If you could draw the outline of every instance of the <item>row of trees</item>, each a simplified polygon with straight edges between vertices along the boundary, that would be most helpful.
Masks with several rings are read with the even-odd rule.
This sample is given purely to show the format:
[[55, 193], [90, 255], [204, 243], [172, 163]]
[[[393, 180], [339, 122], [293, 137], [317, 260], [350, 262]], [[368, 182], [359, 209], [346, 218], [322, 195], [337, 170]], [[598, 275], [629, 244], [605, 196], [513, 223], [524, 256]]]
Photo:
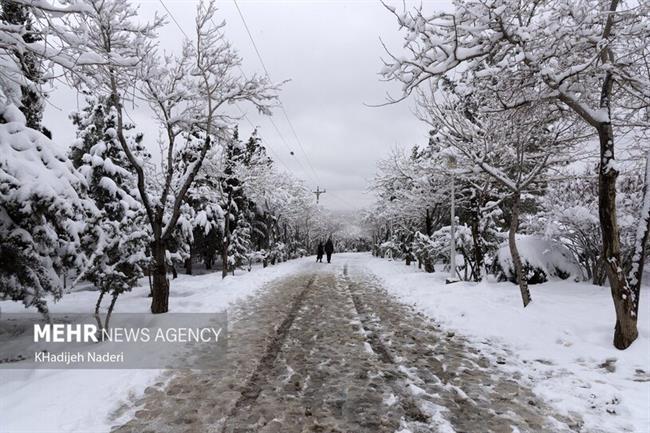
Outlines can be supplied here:
[[415, 95], [418, 116], [432, 127], [428, 145], [414, 148], [412, 154], [397, 154], [382, 163], [375, 185], [380, 204], [372, 218], [376, 248], [392, 249], [408, 258], [422, 258], [429, 270], [449, 236], [449, 178], [458, 181], [459, 229], [456, 234], [468, 277], [479, 280], [487, 262], [501, 242], [507, 240], [510, 258], [525, 307], [531, 301], [528, 280], [531, 276], [517, 246], [517, 233], [522, 230], [555, 238], [571, 251], [588, 277], [598, 284], [609, 279], [617, 318], [613, 345], [623, 350], [637, 338], [638, 303], [650, 222], [649, 171], [650, 79], [648, 38], [650, 34], [650, 3], [624, 5], [616, 0], [547, 1], [539, 2], [463, 0], [455, 3], [454, 12], [426, 14], [421, 7], [400, 12], [388, 6], [404, 36], [404, 53], [389, 52], [381, 75], [402, 85], [402, 93], [391, 104]]
[[[169, 286], [168, 271], [182, 264], [191, 274], [193, 261], [201, 260], [208, 269], [219, 260], [224, 277], [238, 267], [250, 268], [252, 261], [272, 263], [303, 254], [317, 236], [324, 236], [323, 218], [308, 190], [297, 180], [275, 168], [256, 132], [242, 142], [228, 106], [247, 102], [266, 115], [275, 104], [280, 87], [257, 75], [243, 76], [238, 55], [224, 37], [223, 24], [215, 25], [215, 3], [199, 3], [195, 23], [195, 40], [185, 40], [180, 55], [167, 55], [157, 48], [157, 32], [166, 22], [159, 16], [144, 24], [128, 0], [77, 0], [60, 3], [2, 0], [0, 19], [0, 155], [0, 298], [13, 299], [47, 313], [46, 294], [61, 297], [66, 276], [89, 281], [100, 290], [97, 312], [105, 295], [110, 296], [110, 312], [120, 293], [131, 289], [144, 274], [150, 275], [153, 314], [168, 311]], [[87, 97], [85, 107], [71, 116], [78, 136], [73, 143], [60, 143], [42, 125], [43, 106], [48, 97], [43, 89], [54, 80], [76, 87]], [[160, 159], [153, 155], [136, 126], [127, 121], [126, 103], [149, 107], [159, 126]]]

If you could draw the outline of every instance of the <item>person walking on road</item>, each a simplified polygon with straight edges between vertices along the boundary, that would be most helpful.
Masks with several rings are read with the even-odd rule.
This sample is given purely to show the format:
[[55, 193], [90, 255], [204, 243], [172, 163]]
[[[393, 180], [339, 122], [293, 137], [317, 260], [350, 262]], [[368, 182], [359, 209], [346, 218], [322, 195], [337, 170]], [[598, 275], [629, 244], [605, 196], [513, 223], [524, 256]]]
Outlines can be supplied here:
[[330, 236], [327, 241], [324, 247], [325, 252], [327, 256], [327, 263], [331, 263], [331, 257], [334, 250], [333, 244]]
[[324, 252], [324, 247], [322, 241], [318, 243], [317, 250], [317, 254], [316, 261], [322, 263], [322, 260]]

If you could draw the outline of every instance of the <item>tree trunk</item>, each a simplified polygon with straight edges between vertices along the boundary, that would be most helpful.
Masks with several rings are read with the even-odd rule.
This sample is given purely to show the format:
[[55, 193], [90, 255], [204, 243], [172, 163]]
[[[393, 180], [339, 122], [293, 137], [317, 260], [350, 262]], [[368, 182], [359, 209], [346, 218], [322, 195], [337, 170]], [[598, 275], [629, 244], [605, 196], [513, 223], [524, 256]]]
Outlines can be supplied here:
[[586, 272], [586, 276], [584, 280], [587, 281], [591, 280], [593, 285], [594, 283], [595, 285], [595, 278], [594, 274], [595, 266], [593, 263], [592, 258], [588, 255], [585, 256], [584, 260], [579, 259], [579, 263], [585, 268]]
[[153, 297], [153, 289], [152, 272], [152, 268], [151, 264], [149, 264], [147, 273], [149, 286], [150, 291], [149, 296], [149, 297]]
[[473, 280], [477, 282], [481, 280], [483, 275], [484, 260], [482, 239], [480, 231], [480, 209], [478, 197], [476, 197], [476, 192], [474, 192], [471, 201], [471, 207], [472, 211], [471, 220], [471, 230], [473, 245], [473, 255], [474, 265], [472, 269]]
[[152, 247], [152, 256], [153, 260], [152, 269], [153, 284], [152, 289], [152, 297], [151, 312], [154, 314], [164, 313], [168, 311], [169, 281], [167, 278], [166, 251], [164, 244], [162, 240], [154, 240]]
[[[224, 241], [222, 247], [221, 257], [222, 261], [222, 279], [223, 279], [227, 276], [228, 270], [228, 255], [227, 251], [228, 247], [228, 242], [224, 236]], [[227, 227], [228, 223], [226, 223]]]
[[610, 123], [600, 125], [598, 130], [600, 146], [599, 187], [599, 215], [603, 245], [603, 262], [609, 281], [616, 314], [616, 321], [614, 339], [614, 346], [621, 350], [629, 347], [638, 336], [637, 324], [634, 297], [622, 267], [620, 248], [620, 237], [616, 214], [616, 181], [619, 173], [613, 165], [614, 159], [614, 152], [613, 131]]
[[193, 267], [192, 259], [190, 255], [185, 261], [185, 266], [186, 274], [191, 275], [192, 275]]
[[104, 324], [104, 329], [110, 329], [109, 324], [112, 313], [118, 297], [119, 296], [119, 292], [115, 292], [112, 297], [105, 319]]
[[103, 299], [105, 292], [102, 290], [100, 293], [100, 294], [96, 303], [95, 310], [95, 315], [98, 315], [100, 310], [101, 303]]
[[192, 264], [193, 248], [192, 243], [190, 243], [189, 246], [189, 256], [185, 261], [184, 265], [186, 273], [186, 274], [191, 275], [192, 275], [192, 270], [193, 262]]
[[593, 277], [593, 284], [595, 285], [602, 286], [605, 282], [607, 280], [607, 276], [605, 270], [601, 257], [597, 257], [593, 263], [593, 269], [592, 273]]
[[532, 301], [529, 290], [527, 280], [524, 274], [523, 265], [516, 244], [516, 234], [518, 227], [520, 197], [520, 193], [516, 192], [513, 196], [513, 201], [511, 211], [511, 217], [509, 235], [509, 247], [513, 264], [520, 289], [524, 308]]
[[230, 216], [231, 200], [232, 194], [230, 191], [228, 195], [227, 205], [227, 209], [225, 214], [224, 233], [222, 245], [222, 279], [226, 278], [228, 271], [228, 249], [230, 238]]

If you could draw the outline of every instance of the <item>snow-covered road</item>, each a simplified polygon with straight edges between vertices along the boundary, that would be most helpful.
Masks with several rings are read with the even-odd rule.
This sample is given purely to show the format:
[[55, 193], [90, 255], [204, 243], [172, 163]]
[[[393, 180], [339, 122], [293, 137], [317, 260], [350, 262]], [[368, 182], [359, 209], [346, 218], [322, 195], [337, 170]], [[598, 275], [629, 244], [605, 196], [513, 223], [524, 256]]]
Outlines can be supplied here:
[[500, 369], [500, 363], [469, 344], [463, 337], [440, 329], [431, 320], [392, 298], [365, 265], [368, 259], [363, 255], [336, 255], [333, 264], [304, 263], [295, 274], [275, 281], [264, 288], [253, 298], [239, 304], [229, 311], [229, 351], [213, 370], [179, 372], [164, 385], [148, 388], [136, 408], [123, 408], [135, 415], [131, 420], [114, 428], [115, 432], [275, 432], [279, 433], [308, 432], [546, 432], [578, 431], [581, 421], [577, 415], [570, 418], [556, 414], [515, 376]]

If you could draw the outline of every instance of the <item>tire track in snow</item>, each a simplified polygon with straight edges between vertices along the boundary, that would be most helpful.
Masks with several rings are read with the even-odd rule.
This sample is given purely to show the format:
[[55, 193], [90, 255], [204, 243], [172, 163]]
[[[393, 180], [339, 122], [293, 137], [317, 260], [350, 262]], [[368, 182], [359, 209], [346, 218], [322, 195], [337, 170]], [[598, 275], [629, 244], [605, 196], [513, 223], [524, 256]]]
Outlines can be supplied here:
[[[391, 365], [394, 369], [397, 366], [391, 354], [382, 341], [378, 332], [368, 319], [368, 314], [360, 298], [352, 289], [352, 283], [348, 277], [348, 266], [346, 262], [343, 273], [346, 284], [347, 290], [351, 298], [360, 321], [367, 342], [382, 363]], [[387, 375], [387, 382], [395, 394], [399, 395], [399, 401], [409, 421], [413, 421], [421, 423], [427, 423], [430, 417], [422, 411], [413, 397], [407, 393], [404, 386], [397, 375]]]
[[[372, 314], [372, 320], [368, 320], [368, 326], [378, 334], [385, 329], [389, 338], [387, 346], [400, 372], [407, 376], [399, 381], [406, 384], [406, 392], [410, 391], [419, 407], [429, 418], [428, 424], [436, 427], [436, 432], [516, 432], [570, 432], [581, 431], [580, 422], [550, 409], [526, 386], [483, 356], [480, 351], [466, 344], [463, 338], [452, 332], [446, 333], [422, 315], [414, 312], [411, 307], [401, 304], [388, 296], [375, 276], [355, 267], [350, 285], [351, 293], [366, 301], [362, 307]], [[409, 430], [412, 426], [406, 422], [402, 428]]]
[[[258, 397], [265, 382], [266, 382], [289, 331], [309, 291], [315, 282], [316, 276], [313, 275], [300, 293], [295, 297], [287, 314], [282, 322], [277, 329], [273, 337], [267, 346], [265, 351], [243, 389], [239, 398], [235, 403], [228, 416], [229, 419], [235, 417], [244, 408], [251, 406]], [[226, 432], [229, 425], [228, 418], [223, 425], [222, 432]]]

